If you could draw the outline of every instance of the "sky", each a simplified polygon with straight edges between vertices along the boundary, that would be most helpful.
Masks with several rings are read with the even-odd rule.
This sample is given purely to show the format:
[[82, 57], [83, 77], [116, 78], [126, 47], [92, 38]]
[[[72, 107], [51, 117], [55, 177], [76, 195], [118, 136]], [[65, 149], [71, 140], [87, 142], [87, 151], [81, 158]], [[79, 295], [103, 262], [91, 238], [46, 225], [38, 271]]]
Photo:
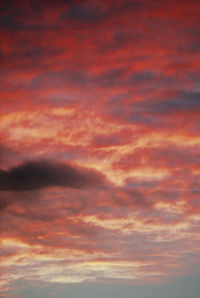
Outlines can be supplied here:
[[1, 39], [0, 53], [1, 59], [0, 136], [0, 223], [1, 253], [0, 296], [15, 298], [72, 297], [151, 298], [198, 298], [200, 290], [200, 132], [200, 0], [56, 0], [2, 0], [0, 17]]

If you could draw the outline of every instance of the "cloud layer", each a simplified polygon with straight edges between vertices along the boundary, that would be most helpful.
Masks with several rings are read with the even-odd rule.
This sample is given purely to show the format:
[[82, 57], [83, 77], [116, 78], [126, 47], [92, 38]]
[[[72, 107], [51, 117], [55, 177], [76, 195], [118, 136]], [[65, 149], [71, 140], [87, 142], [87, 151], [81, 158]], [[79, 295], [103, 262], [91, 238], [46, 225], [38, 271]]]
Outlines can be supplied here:
[[2, 2], [0, 19], [3, 42], [0, 50], [2, 80], [0, 122], [0, 191], [2, 259], [3, 272], [1, 282], [4, 293], [13, 297], [12, 286], [18, 281], [49, 283], [106, 282], [114, 283], [155, 282], [198, 271], [200, 239], [199, 234], [200, 212], [199, 194], [200, 176], [200, 139], [199, 135], [200, 125], [199, 48], [199, 1], [152, 1], [148, 0], [136, 1], [123, 0], [57, 1], [13, 1]]

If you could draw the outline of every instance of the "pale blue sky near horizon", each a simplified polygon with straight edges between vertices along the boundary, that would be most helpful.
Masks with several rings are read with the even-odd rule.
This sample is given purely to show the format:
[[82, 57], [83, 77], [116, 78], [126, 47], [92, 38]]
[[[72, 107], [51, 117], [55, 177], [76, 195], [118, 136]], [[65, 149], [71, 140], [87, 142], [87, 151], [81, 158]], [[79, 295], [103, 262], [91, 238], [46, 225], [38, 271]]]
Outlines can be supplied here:
[[[92, 284], [70, 284], [66, 285], [60, 284], [58, 285], [52, 284], [41, 287], [26, 286], [22, 288], [24, 285], [22, 281], [15, 284], [21, 289], [10, 295], [20, 295], [17, 297], [30, 298], [47, 298], [51, 297], [68, 298], [132, 298], [200, 298], [200, 274], [195, 275], [191, 275], [179, 277], [164, 283], [154, 284], [104, 284], [100, 283]], [[8, 296], [13, 298], [15, 296]]]

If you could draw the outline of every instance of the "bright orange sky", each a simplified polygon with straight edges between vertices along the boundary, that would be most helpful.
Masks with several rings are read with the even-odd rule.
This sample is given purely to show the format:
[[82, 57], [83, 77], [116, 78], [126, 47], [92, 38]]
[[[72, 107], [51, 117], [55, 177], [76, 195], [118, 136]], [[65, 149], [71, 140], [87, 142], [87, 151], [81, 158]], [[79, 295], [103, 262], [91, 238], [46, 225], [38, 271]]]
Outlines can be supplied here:
[[3, 1], [1, 16], [1, 74], [2, 82], [0, 106], [0, 191], [2, 266], [1, 284], [2, 294], [11, 297], [20, 297], [14, 284], [19, 281], [34, 282], [53, 285], [85, 282], [126, 283], [151, 283], [169, 281], [178, 276], [199, 272], [200, 235], [199, 231], [200, 215], [199, 185], [200, 181], [200, 84], [200, 45], [199, 41], [200, 23], [200, 1], [103, 0], [69, 1]]

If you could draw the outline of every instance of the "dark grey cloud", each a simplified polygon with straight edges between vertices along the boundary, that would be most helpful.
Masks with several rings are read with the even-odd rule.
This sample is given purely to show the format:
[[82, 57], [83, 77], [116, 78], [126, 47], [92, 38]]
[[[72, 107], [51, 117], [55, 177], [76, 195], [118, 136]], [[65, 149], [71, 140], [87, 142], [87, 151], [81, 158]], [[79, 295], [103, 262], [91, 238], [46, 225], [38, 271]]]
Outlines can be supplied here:
[[172, 95], [170, 99], [160, 100], [156, 102], [148, 103], [147, 104], [147, 110], [148, 108], [150, 112], [162, 113], [179, 112], [195, 111], [200, 109], [200, 92], [190, 91], [178, 91], [173, 95]]
[[[166, 124], [166, 120], [165, 116], [167, 117], [174, 114], [181, 113], [190, 113], [194, 112], [195, 113], [200, 112], [200, 92], [194, 91], [179, 91], [173, 90], [165, 94], [163, 94], [163, 98], [155, 100], [154, 96], [152, 96], [148, 99], [144, 101], [138, 102], [134, 102], [131, 106], [128, 112], [121, 107], [111, 107], [111, 111], [112, 115], [117, 116], [123, 119], [129, 120], [130, 122], [147, 124], [151, 126], [161, 126]], [[195, 121], [195, 125], [197, 124]]]
[[54, 72], [50, 72], [46, 73], [45, 78], [53, 84], [53, 86], [59, 87], [64, 83], [69, 83], [81, 87], [90, 86], [100, 86], [104, 88], [108, 88], [117, 86], [118, 87], [130, 87], [147, 84], [149, 85], [152, 84], [155, 77], [155, 74], [152, 72], [134, 72], [130, 75], [126, 75], [126, 68], [115, 68], [96, 76], [92, 76], [87, 72], [81, 70], [79, 71], [73, 71], [65, 70]]
[[[127, 1], [121, 1], [121, 2], [120, 6], [114, 5], [110, 5], [108, 8], [103, 2], [101, 7], [101, 5], [100, 1], [99, 3], [91, 4], [90, 2], [84, 1], [76, 1], [72, 2], [69, 6], [69, 10], [60, 17], [67, 16], [69, 19], [77, 21], [81, 21], [85, 23], [89, 23], [94, 25], [97, 24], [113, 19], [119, 16], [123, 13], [132, 12], [135, 16], [138, 12], [142, 12], [145, 7], [145, 3], [141, 3], [144, 1], [129, 0]], [[103, 7], [104, 7], [103, 11], [102, 8]]]
[[96, 78], [95, 83], [103, 87], [112, 87], [116, 86], [121, 87], [128, 87], [130, 88], [134, 86], [138, 86], [138, 84], [145, 85], [143, 84], [148, 84], [152, 83], [155, 78], [155, 74], [152, 72], [134, 72], [129, 75], [126, 75], [126, 69], [124, 68], [118, 68], [108, 71], [107, 71]]
[[83, 188], [103, 186], [105, 182], [105, 177], [101, 174], [94, 170], [89, 169], [85, 168], [76, 167], [69, 165], [42, 160], [35, 161], [29, 161], [18, 166], [14, 167], [7, 171], [3, 170], [0, 170], [0, 190], [19, 191], [35, 190], [55, 186], [62, 187], [79, 188]]
[[103, 13], [102, 14], [98, 8], [87, 3], [72, 3], [69, 8], [68, 15], [70, 19], [75, 20], [87, 22], [92, 23], [98, 23], [103, 21], [105, 17]]

